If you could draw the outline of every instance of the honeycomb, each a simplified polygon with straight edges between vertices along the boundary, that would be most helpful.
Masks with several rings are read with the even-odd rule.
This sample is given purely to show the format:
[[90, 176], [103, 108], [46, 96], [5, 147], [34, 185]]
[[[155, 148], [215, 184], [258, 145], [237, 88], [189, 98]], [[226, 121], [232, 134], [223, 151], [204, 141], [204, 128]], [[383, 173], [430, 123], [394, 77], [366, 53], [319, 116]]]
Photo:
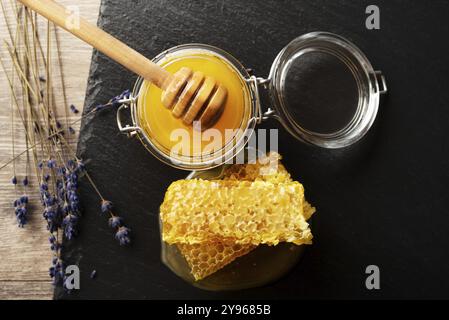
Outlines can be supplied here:
[[271, 152], [266, 156], [258, 158], [257, 162], [253, 164], [232, 165], [225, 170], [223, 174], [223, 180], [246, 181], [266, 181], [274, 183], [283, 183], [292, 181], [290, 175], [283, 165], [280, 163], [281, 157], [278, 153]]
[[[189, 265], [192, 274], [196, 280], [200, 280], [217, 271], [233, 261], [237, 258], [248, 253], [258, 246], [251, 244], [237, 244], [234, 238], [224, 237], [219, 237], [194, 244], [181, 243], [177, 243], [177, 246]], [[287, 183], [292, 182], [290, 175], [285, 168], [279, 161], [281, 158], [279, 154], [273, 152], [263, 158], [259, 158], [257, 162], [253, 164], [233, 165], [225, 170], [223, 180], [230, 181], [247, 181], [251, 182], [258, 181], [264, 181], [274, 184]], [[302, 208], [304, 219], [307, 221], [316, 210], [304, 199]]]
[[[283, 183], [292, 181], [291, 176], [286, 169], [280, 162], [282, 158], [277, 152], [271, 152], [265, 156], [259, 158], [256, 163], [252, 164], [233, 165], [227, 168], [223, 174], [223, 180], [253, 181], [266, 181], [274, 183]], [[312, 216], [316, 209], [309, 204], [305, 199], [303, 208], [304, 216], [307, 220]]]
[[171, 184], [166, 193], [164, 202], [161, 207], [161, 217], [163, 224], [163, 240], [170, 244], [177, 243], [193, 244], [220, 239], [226, 239], [226, 243], [232, 241], [238, 244], [251, 244], [256, 245], [263, 244], [276, 245], [280, 242], [291, 242], [298, 245], [311, 243], [312, 235], [303, 214], [304, 196], [303, 186], [298, 182], [275, 184], [265, 181], [233, 181], [192, 179], [177, 181]]
[[252, 245], [245, 245], [233, 244], [227, 245], [219, 241], [215, 242], [205, 242], [197, 244], [178, 244], [177, 246], [181, 253], [185, 258], [190, 268], [192, 274], [197, 281], [202, 279], [224, 267], [239, 257], [248, 253], [256, 247]]

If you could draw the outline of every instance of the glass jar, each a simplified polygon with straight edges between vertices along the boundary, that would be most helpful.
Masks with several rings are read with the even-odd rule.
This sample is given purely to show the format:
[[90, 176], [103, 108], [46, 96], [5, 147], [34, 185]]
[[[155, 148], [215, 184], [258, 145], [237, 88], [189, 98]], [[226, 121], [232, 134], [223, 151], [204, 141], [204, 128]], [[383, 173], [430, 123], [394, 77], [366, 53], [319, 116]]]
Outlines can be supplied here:
[[[241, 93], [244, 97], [244, 110], [238, 131], [231, 141], [225, 142], [220, 149], [201, 155], [175, 156], [165, 147], [160, 144], [150, 130], [145, 130], [140, 115], [152, 106], [141, 102], [146, 93], [143, 78], [138, 78], [130, 98], [117, 111], [117, 121], [120, 131], [131, 136], [136, 136], [151, 153], [163, 162], [180, 169], [189, 170], [202, 170], [214, 168], [228, 161], [238, 154], [248, 142], [257, 124], [268, 118], [276, 118], [287, 131], [300, 141], [325, 148], [340, 148], [353, 144], [362, 138], [370, 128], [376, 117], [381, 95], [387, 92], [386, 80], [380, 71], [375, 71], [368, 59], [356, 46], [341, 36], [325, 32], [312, 32], [296, 38], [281, 50], [272, 64], [269, 77], [265, 79], [251, 75], [239, 61], [228, 53], [218, 48], [202, 44], [187, 44], [174, 47], [161, 53], [152, 60], [161, 67], [171, 59], [188, 55], [194, 52], [201, 52], [218, 58], [236, 73], [241, 82]], [[263, 110], [259, 92], [261, 88], [268, 92], [272, 106]], [[122, 124], [121, 112], [129, 108], [131, 115], [131, 124]]]
[[[191, 170], [202, 170], [214, 168], [226, 162], [231, 159], [246, 146], [247, 138], [251, 136], [255, 128], [257, 121], [257, 104], [258, 100], [252, 87], [251, 78], [246, 69], [241, 65], [239, 61], [221, 49], [212, 46], [201, 44], [186, 44], [171, 48], [161, 53], [152, 60], [157, 64], [163, 66], [170, 61], [189, 57], [193, 54], [202, 54], [217, 58], [224, 64], [234, 72], [240, 84], [240, 88], [243, 102], [243, 110], [241, 118], [236, 128], [236, 134], [219, 149], [209, 154], [191, 155], [174, 155], [168, 147], [162, 145], [158, 140], [155, 134], [151, 134], [151, 128], [145, 129], [148, 125], [144, 123], [142, 115], [151, 107], [141, 103], [145, 99], [148, 92], [148, 86], [142, 78], [138, 79], [134, 87], [131, 98], [117, 110], [117, 120], [120, 131], [126, 133], [131, 136], [136, 136], [149, 151], [160, 160], [165, 163], [180, 169]], [[121, 110], [130, 108], [132, 125], [121, 125]], [[174, 120], [179, 122], [182, 127], [181, 120]]]

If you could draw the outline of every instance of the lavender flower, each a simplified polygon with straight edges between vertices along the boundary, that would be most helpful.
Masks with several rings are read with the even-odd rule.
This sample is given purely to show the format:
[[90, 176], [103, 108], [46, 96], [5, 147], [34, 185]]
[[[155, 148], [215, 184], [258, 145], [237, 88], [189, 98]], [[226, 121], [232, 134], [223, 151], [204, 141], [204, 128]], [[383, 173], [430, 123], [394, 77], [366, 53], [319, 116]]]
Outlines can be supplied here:
[[94, 110], [97, 112], [107, 108], [110, 107], [115, 108], [121, 105], [122, 103], [121, 101], [125, 99], [129, 99], [129, 98], [131, 94], [130, 89], [126, 90], [119, 95], [111, 99], [108, 103], [104, 104], [97, 105]]
[[61, 246], [57, 240], [57, 238], [52, 234], [51, 234], [48, 240], [49, 240], [51, 250], [57, 252], [58, 252], [61, 247]]
[[65, 184], [67, 202], [69, 207], [69, 210], [73, 212], [74, 213], [78, 213], [80, 208], [79, 203], [79, 199], [77, 194], [78, 184], [78, 177], [77, 173], [72, 171], [73, 172], [66, 173], [65, 181], [66, 185]]
[[44, 208], [43, 216], [47, 222], [47, 229], [52, 233], [58, 230], [61, 226], [61, 222], [62, 212], [59, 205], [57, 205], [57, 198], [51, 195], [48, 189], [48, 184], [44, 182], [41, 184], [39, 189], [40, 191], [41, 202]]
[[27, 222], [27, 217], [28, 209], [27, 211], [28, 197], [26, 196], [21, 196], [20, 198], [14, 201], [15, 213], [19, 228], [20, 227], [24, 227]]
[[120, 226], [117, 231], [115, 235], [115, 238], [119, 241], [120, 245], [126, 245], [130, 243], [131, 242], [130, 237], [130, 229], [124, 226]]
[[18, 223], [18, 226], [22, 229], [27, 222], [27, 211], [26, 207], [22, 206], [24, 207], [19, 207], [15, 209], [16, 218]]
[[44, 205], [47, 207], [53, 207], [51, 206], [55, 205], [56, 201], [55, 197], [51, 195], [47, 196], [44, 200]]
[[76, 167], [75, 171], [80, 172], [78, 173], [83, 173], [85, 170], [85, 165], [83, 161], [79, 159], [77, 159], [76, 162]]
[[61, 226], [61, 214], [60, 210], [57, 209], [59, 208], [45, 208], [44, 211], [43, 215], [47, 222], [47, 229], [52, 233], [57, 231]]
[[58, 167], [57, 174], [59, 176], [64, 176], [66, 172], [66, 168], [64, 167], [60, 167], [59, 169]]
[[23, 184], [23, 186], [28, 186], [29, 182], [28, 178], [26, 175], [22, 182]]
[[62, 180], [61, 179], [57, 179], [56, 181], [56, 185], [57, 197], [58, 202], [60, 205], [65, 203], [65, 198], [66, 192], [65, 194], [64, 184]]
[[70, 126], [68, 129], [70, 134], [73, 134], [71, 135], [75, 134], [75, 130]]
[[68, 203], [66, 202], [65, 202], [62, 208], [62, 212], [65, 214], [66, 214], [70, 211], [70, 207]]
[[52, 279], [52, 282], [54, 286], [62, 285], [65, 274], [65, 269], [64, 264], [62, 260], [56, 257], [54, 259], [53, 257], [52, 265], [49, 270], [49, 274]]
[[63, 222], [62, 224], [64, 228], [64, 233], [65, 237], [69, 240], [73, 239], [76, 235], [77, 233], [76, 226], [78, 222], [78, 217], [73, 214], [69, 213], [63, 220]]
[[48, 184], [46, 183], [42, 183], [40, 186], [40, 190], [41, 192], [46, 191], [48, 191]]
[[126, 99], [128, 99], [130, 95], [130, 89], [126, 90], [119, 95], [111, 99], [110, 102], [111, 106], [114, 108], [118, 107], [121, 103], [121, 100]]
[[79, 110], [74, 106], [76, 105], [71, 104], [70, 106], [70, 110], [75, 114], [79, 113]]
[[74, 169], [75, 167], [75, 161], [71, 159], [69, 161], [68, 159], [67, 165], [68, 169]]
[[56, 160], [52, 159], [51, 159], [47, 161], [47, 167], [51, 169], [54, 168], [56, 168], [57, 162], [56, 164]]
[[79, 220], [78, 216], [79, 212], [79, 200], [77, 192], [78, 184], [78, 176], [75, 172], [69, 171], [65, 171], [64, 177], [64, 181], [59, 180], [56, 184], [58, 197], [58, 204], [57, 208], [61, 215], [65, 215], [62, 221], [62, 225], [66, 239], [71, 240], [76, 236], [77, 232], [76, 228]]
[[56, 238], [52, 233], [49, 238], [49, 242], [52, 244], [56, 242], [58, 240]]
[[123, 220], [122, 218], [117, 216], [114, 216], [109, 219], [109, 226], [113, 228], [120, 228], [118, 227], [122, 226]]
[[58, 121], [56, 121], [56, 127], [57, 129], [61, 129], [62, 128], [62, 124]]
[[96, 106], [95, 105], [95, 109], [94, 107], [95, 112], [98, 112], [110, 106], [111, 105], [105, 104], [100, 104]]
[[13, 185], [17, 185], [17, 177], [15, 176], [13, 176], [11, 180], [11, 182]]
[[44, 76], [39, 76], [39, 80], [42, 82], [46, 82], [46, 80]]
[[101, 203], [101, 209], [102, 213], [106, 213], [110, 211], [112, 208], [112, 202], [107, 200], [105, 200], [103, 199]]
[[28, 197], [24, 195], [20, 197], [19, 202], [20, 204], [24, 205], [28, 204]]

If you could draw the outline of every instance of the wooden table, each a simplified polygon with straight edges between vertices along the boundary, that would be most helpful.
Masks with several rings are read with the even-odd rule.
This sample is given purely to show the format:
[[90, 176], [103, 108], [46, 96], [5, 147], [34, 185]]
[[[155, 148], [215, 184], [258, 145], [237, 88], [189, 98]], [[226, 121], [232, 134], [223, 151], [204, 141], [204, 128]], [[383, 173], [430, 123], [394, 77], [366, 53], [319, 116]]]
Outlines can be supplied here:
[[[48, 233], [45, 222], [39, 209], [33, 211], [26, 227], [22, 229], [18, 228], [14, 214], [12, 203], [16, 196], [14, 188], [10, 181], [13, 174], [12, 165], [0, 170], [0, 299], [52, 299], [53, 290], [48, 273], [51, 260], [51, 253], [48, 242]], [[81, 110], [83, 106], [86, 86], [92, 51], [90, 47], [66, 32], [60, 30], [59, 34], [63, 63], [68, 102], [74, 104]], [[0, 101], [0, 165], [6, 162], [12, 158], [10, 97], [6, 78], [2, 70], [0, 76], [0, 86], [1, 90]], [[61, 4], [78, 6], [81, 15], [91, 22], [96, 23], [99, 10], [100, 0], [58, 0]], [[25, 146], [22, 125], [16, 116], [14, 123], [16, 142], [16, 154], [24, 150]], [[0, 13], [0, 32], [2, 43], [0, 50], [1, 57], [6, 60], [8, 54], [2, 42], [8, 39], [3, 13]], [[23, 177], [26, 157], [24, 156], [16, 161], [16, 170], [18, 177]], [[7, 10], [7, 17], [12, 21], [12, 11], [8, 0], [2, 0]], [[57, 107], [63, 110], [62, 95], [56, 95]], [[29, 194], [35, 203], [37, 197], [37, 193]], [[45, 26], [45, 21], [41, 18], [40, 23]], [[72, 138], [72, 142], [76, 144], [76, 138]], [[70, 119], [76, 121], [76, 115]], [[78, 126], [74, 126], [76, 131]]]

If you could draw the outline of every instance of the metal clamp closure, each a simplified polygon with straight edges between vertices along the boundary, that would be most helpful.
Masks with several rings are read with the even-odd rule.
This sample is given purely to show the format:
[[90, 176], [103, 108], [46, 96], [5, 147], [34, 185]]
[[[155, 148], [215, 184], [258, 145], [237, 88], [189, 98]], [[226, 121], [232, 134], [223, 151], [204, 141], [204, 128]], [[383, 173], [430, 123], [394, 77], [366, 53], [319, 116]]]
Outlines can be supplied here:
[[385, 77], [382, 72], [383, 71], [375, 71], [376, 78], [379, 84], [379, 94], [386, 94], [388, 91], [388, 89]]
[[[260, 100], [259, 85], [265, 86], [263, 87], [266, 88], [266, 84], [271, 80], [263, 78], [254, 76], [250, 76], [246, 81], [252, 86], [254, 93], [255, 97], [256, 111], [254, 118], [255, 119], [257, 124], [260, 124], [263, 120], [267, 118], [268, 115], [264, 114], [262, 111], [261, 102]], [[271, 109], [270, 109], [266, 112], [269, 113]]]
[[[129, 97], [131, 98], [120, 100], [121, 101], [119, 102], [123, 104], [117, 109], [117, 124], [119, 129], [121, 133], [124, 133], [131, 137], [138, 133], [141, 129], [136, 124], [135, 115], [133, 111], [134, 110], [136, 98], [134, 97]], [[123, 125], [122, 122], [122, 117], [121, 115], [124, 109], [130, 109], [131, 117], [132, 121], [132, 125], [127, 124]]]

